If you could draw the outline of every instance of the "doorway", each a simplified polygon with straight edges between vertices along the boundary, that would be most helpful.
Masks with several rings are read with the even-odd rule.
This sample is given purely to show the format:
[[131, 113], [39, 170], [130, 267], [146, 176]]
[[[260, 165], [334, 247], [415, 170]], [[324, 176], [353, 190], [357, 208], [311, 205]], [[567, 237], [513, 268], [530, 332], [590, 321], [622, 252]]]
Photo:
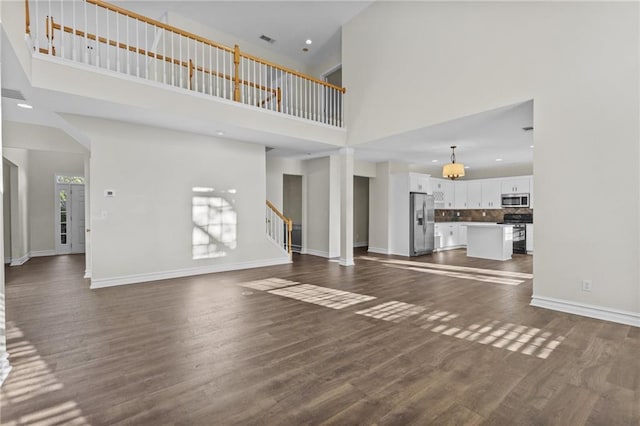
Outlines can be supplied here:
[[302, 189], [303, 185], [302, 181], [303, 177], [299, 175], [291, 175], [283, 174], [283, 214], [288, 218], [292, 219], [293, 223], [292, 238], [292, 250], [297, 253], [300, 253], [302, 249], [302, 219], [303, 193]]
[[353, 241], [354, 247], [368, 247], [369, 215], [369, 177], [354, 176], [353, 185], [354, 185], [353, 194]]
[[55, 180], [55, 230], [54, 234], [56, 239], [55, 249], [57, 254], [72, 254], [85, 252], [85, 189], [83, 177], [74, 176], [56, 175]]

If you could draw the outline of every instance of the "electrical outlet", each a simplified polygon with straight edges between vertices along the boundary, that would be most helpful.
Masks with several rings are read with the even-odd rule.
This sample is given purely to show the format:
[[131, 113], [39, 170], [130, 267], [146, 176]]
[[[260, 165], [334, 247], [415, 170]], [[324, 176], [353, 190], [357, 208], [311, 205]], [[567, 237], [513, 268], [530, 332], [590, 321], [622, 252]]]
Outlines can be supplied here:
[[484, 210], [482, 213], [482, 216], [486, 216], [486, 212]]
[[582, 291], [589, 292], [591, 292], [592, 288], [592, 281], [590, 280], [582, 280]]

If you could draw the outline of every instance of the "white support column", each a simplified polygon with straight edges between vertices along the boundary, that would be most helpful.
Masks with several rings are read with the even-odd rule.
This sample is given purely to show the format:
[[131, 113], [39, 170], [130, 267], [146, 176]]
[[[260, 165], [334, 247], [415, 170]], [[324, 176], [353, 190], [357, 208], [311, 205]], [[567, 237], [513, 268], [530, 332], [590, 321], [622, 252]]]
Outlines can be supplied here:
[[85, 271], [84, 278], [91, 278], [92, 263], [91, 236], [91, 210], [90, 195], [91, 191], [90, 182], [90, 155], [85, 155], [84, 162], [85, 193]]
[[353, 219], [353, 194], [354, 152], [353, 148], [342, 148], [340, 151], [340, 169], [341, 174], [340, 185], [340, 210], [341, 214], [340, 223], [340, 265], [345, 266], [350, 266], [354, 265], [353, 254], [353, 228], [354, 224]]

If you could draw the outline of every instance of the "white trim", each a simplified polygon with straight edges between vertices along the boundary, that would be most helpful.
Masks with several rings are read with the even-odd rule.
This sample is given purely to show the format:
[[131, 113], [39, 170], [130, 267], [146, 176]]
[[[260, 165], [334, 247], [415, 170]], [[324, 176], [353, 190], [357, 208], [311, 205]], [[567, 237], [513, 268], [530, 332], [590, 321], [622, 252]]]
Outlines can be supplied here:
[[316, 250], [307, 248], [307, 249], [304, 250], [304, 254], [305, 254], [322, 257], [325, 258], [331, 258], [329, 254], [329, 252]]
[[343, 266], [354, 266], [355, 264], [353, 260], [353, 259], [348, 260], [344, 259], [340, 259], [339, 262], [340, 265]]
[[354, 248], [363, 247], [364, 247], [368, 246], [368, 242], [364, 241], [366, 242], [355, 242], [353, 245]]
[[82, 278], [89, 279], [91, 278], [91, 270], [87, 269], [85, 269], [84, 277]]
[[54, 250], [41, 250], [39, 251], [31, 251], [29, 254], [30, 257], [39, 257], [52, 256], [56, 255], [56, 251]]
[[367, 251], [373, 253], [383, 254], [387, 255], [391, 254], [391, 250], [385, 248], [381, 248], [373, 247], [369, 246]]
[[139, 283], [198, 275], [229, 271], [280, 265], [291, 263], [288, 255], [285, 257], [277, 258], [219, 265], [213, 265], [160, 272], [147, 273], [100, 279], [92, 279], [90, 288], [93, 289]]
[[452, 250], [464, 248], [466, 248], [466, 245], [455, 245], [457, 246], [453, 246], [438, 248], [434, 248], [433, 252], [438, 252]]
[[20, 266], [27, 262], [30, 258], [29, 253], [26, 254], [19, 258], [12, 258], [11, 261], [10, 266]]
[[0, 354], [0, 386], [1, 386], [8, 375], [12, 368], [10, 364], [8, 359], [9, 355], [7, 352], [3, 352], [5, 353]]
[[640, 313], [619, 310], [558, 299], [533, 295], [530, 305], [532, 306], [573, 314], [633, 326], [640, 327]]
[[4, 259], [4, 263], [6, 264], [10, 264], [11, 262], [11, 257], [5, 257]]

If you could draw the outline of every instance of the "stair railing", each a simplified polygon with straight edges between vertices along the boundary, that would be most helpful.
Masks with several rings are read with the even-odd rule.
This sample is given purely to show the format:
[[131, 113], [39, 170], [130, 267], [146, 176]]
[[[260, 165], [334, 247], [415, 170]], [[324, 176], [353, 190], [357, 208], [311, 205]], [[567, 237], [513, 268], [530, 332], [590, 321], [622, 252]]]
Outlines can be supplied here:
[[[192, 91], [337, 127], [343, 127], [343, 100], [345, 89], [241, 51], [238, 45], [230, 47], [100, 0], [25, 0], [25, 31], [32, 45], [34, 53], [52, 56]], [[41, 21], [44, 25], [44, 32], [38, 27]]]
[[292, 257], [292, 237], [293, 223], [292, 219], [285, 217], [268, 199], [266, 202], [266, 233], [268, 237], [285, 250], [286, 250], [290, 257]]

